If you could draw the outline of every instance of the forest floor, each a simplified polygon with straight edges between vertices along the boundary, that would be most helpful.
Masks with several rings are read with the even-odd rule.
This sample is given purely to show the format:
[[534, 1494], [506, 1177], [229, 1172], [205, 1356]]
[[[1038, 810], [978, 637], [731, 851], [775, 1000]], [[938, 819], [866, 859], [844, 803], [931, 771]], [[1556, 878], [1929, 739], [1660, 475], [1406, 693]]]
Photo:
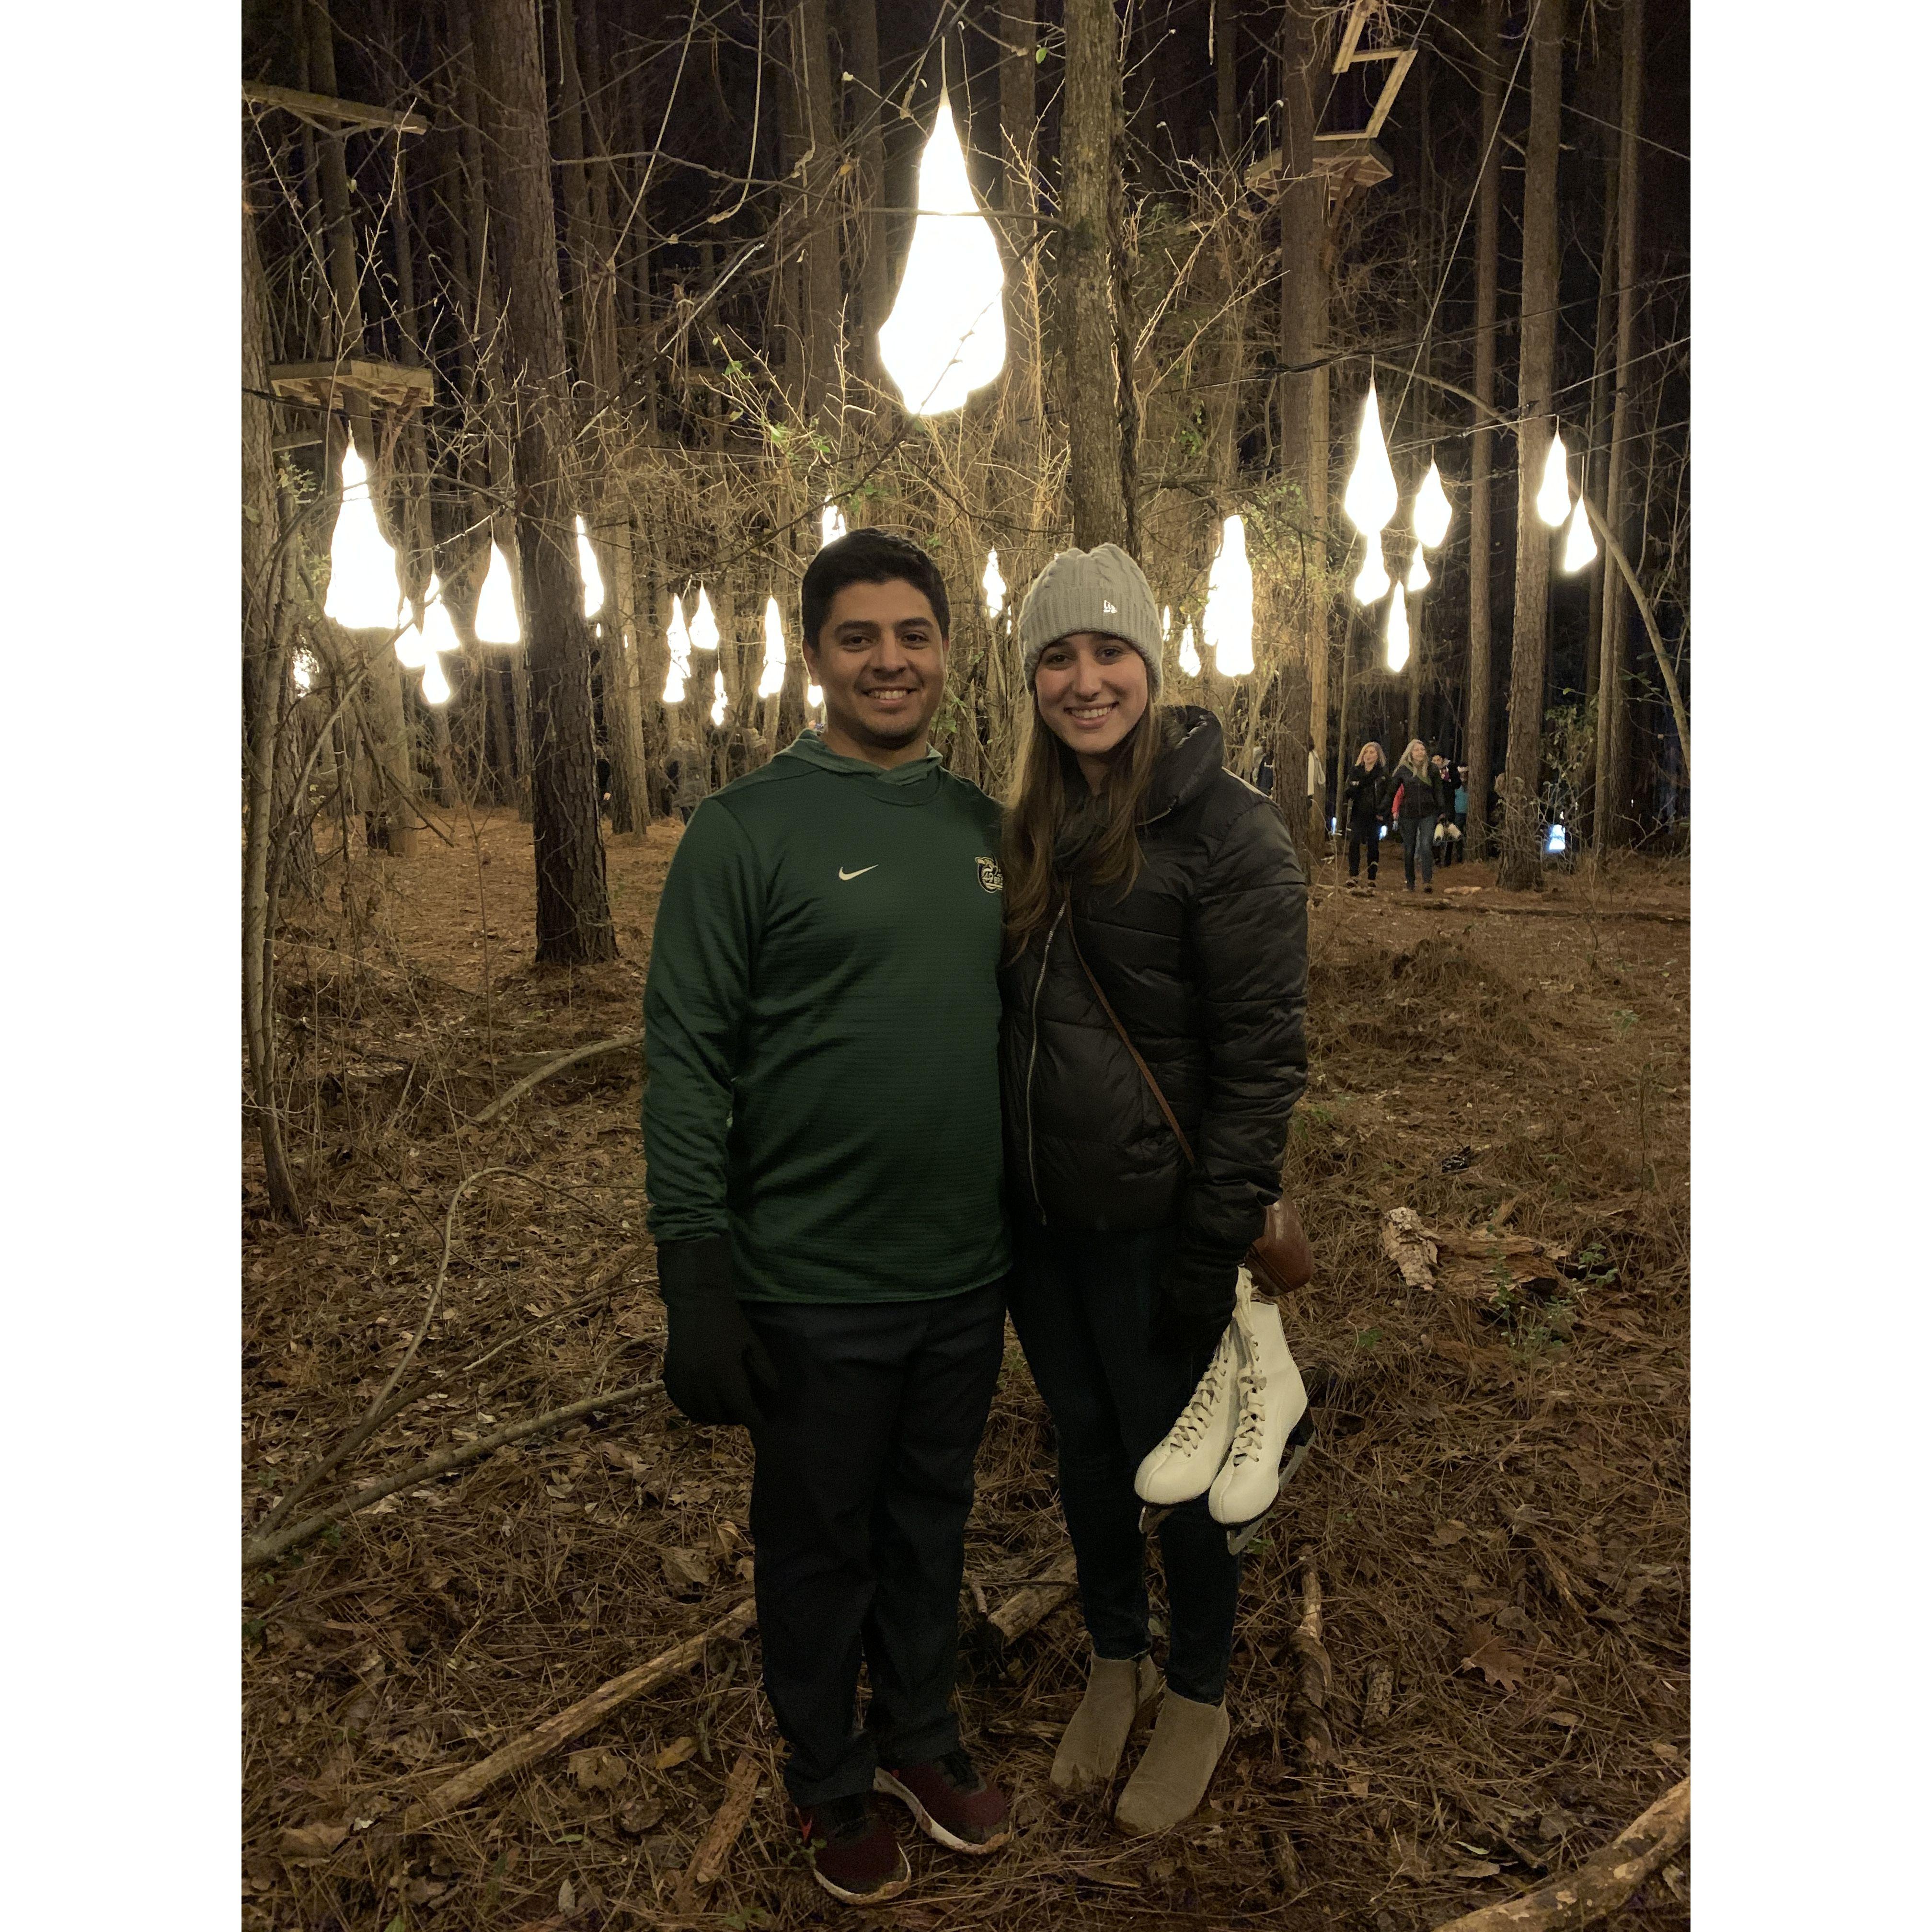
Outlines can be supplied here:
[[[1298, 1360], [1328, 1372], [1315, 1449], [1249, 1558], [1229, 1696], [1234, 1734], [1206, 1810], [1161, 1840], [1124, 1841], [1098, 1803], [1060, 1801], [1046, 1784], [1053, 1744], [1082, 1688], [1086, 1643], [1070, 1602], [997, 1655], [978, 1652], [960, 1699], [969, 1744], [1016, 1801], [1016, 1841], [976, 1862], [904, 1832], [916, 1882], [872, 1922], [900, 1928], [1225, 1927], [1426, 1928], [1575, 1864], [1688, 1771], [1688, 871], [1684, 861], [1620, 860], [1608, 876], [1554, 874], [1541, 894], [1504, 894], [1473, 866], [1438, 871], [1432, 896], [1403, 892], [1398, 856], [1373, 898], [1340, 888], [1324, 864], [1311, 892], [1310, 1088], [1294, 1119], [1287, 1175], [1318, 1256], [1315, 1282], [1284, 1317]], [[243, 1579], [244, 1927], [323, 1931], [860, 1924], [810, 1882], [777, 1774], [781, 1748], [759, 1690], [754, 1628], [426, 1829], [400, 1829], [411, 1802], [598, 1685], [711, 1624], [747, 1596], [748, 1448], [742, 1432], [688, 1428], [655, 1388], [376, 1502]], [[310, 1210], [300, 1233], [270, 1221], [254, 1156], [244, 1176], [244, 1522], [250, 1529], [365, 1411], [424, 1323], [458, 1184], [488, 1167], [455, 1208], [446, 1282], [400, 1394], [418, 1397], [298, 1502], [292, 1522], [492, 1429], [655, 1376], [663, 1325], [644, 1219], [636, 1052], [584, 1061], [482, 1125], [472, 1118], [520, 1077], [573, 1046], [638, 1030], [653, 909], [677, 830], [609, 842], [608, 882], [623, 959], [587, 972], [535, 970], [531, 841], [512, 814], [456, 812], [410, 858], [324, 864], [322, 901], [296, 903], [277, 956], [292, 1150]], [[968, 1587], [992, 1610], [1064, 1554], [1046, 1417], [1010, 1342], [968, 1541]], [[1292, 1711], [1302, 1553], [1318, 1571], [1333, 1754], [1312, 1760]], [[758, 1778], [748, 1820], [708, 1885], [686, 1880], [737, 1766]], [[1404, 1208], [1441, 1238], [1432, 1287], [1407, 1286], [1382, 1244], [1386, 1213]], [[1656, 1931], [1688, 1925], [1688, 1856], [1665, 1868], [1616, 1922]]]

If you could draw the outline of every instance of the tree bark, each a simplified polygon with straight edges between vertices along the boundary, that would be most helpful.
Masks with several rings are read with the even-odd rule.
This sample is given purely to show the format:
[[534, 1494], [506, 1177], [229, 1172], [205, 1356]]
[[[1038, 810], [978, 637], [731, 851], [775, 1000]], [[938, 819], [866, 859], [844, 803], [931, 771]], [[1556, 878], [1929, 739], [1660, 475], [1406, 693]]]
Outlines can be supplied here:
[[[1606, 520], [1627, 555], [1633, 547], [1630, 526], [1630, 416], [1635, 352], [1640, 174], [1639, 144], [1643, 84], [1643, 0], [1626, 0], [1622, 25], [1623, 67], [1618, 212], [1618, 269], [1616, 372]], [[1630, 824], [1629, 806], [1630, 724], [1624, 586], [1619, 575], [1606, 572], [1599, 651], [1594, 836], [1599, 855], [1628, 839]]]
[[1558, 258], [1556, 193], [1567, 0], [1540, 0], [1532, 30], [1532, 104], [1526, 163], [1517, 430], [1518, 496], [1516, 574], [1502, 848], [1497, 880], [1506, 888], [1526, 890], [1540, 885], [1542, 851], [1537, 820], [1542, 737], [1552, 533], [1538, 514], [1535, 501], [1551, 437]]
[[[1308, 544], [1324, 564], [1315, 587], [1304, 596], [1301, 650], [1308, 679], [1307, 734], [1291, 731], [1289, 753], [1276, 764], [1277, 794], [1286, 798], [1300, 797], [1305, 778], [1308, 749], [1326, 756], [1329, 643], [1326, 568], [1329, 467], [1329, 372], [1325, 366], [1312, 369], [1327, 334], [1329, 298], [1326, 246], [1327, 182], [1315, 166], [1317, 88], [1326, 89], [1321, 56], [1326, 38], [1323, 10], [1304, 0], [1289, 0], [1283, 11], [1281, 60], [1283, 113], [1280, 226], [1282, 270], [1281, 316], [1282, 459], [1285, 473], [1300, 486]], [[1318, 796], [1308, 831], [1319, 851], [1325, 842], [1325, 806]]]
[[1115, 180], [1120, 92], [1118, 20], [1112, 0], [1066, 0], [1065, 94], [1062, 121], [1060, 314], [1066, 369], [1066, 408], [1069, 448], [1067, 494], [1076, 545], [1085, 549], [1108, 542], [1133, 550], [1121, 390], [1132, 372], [1120, 369], [1117, 356], [1116, 249], [1109, 204]]
[[1471, 456], [1466, 856], [1473, 859], [1486, 856], [1491, 793], [1492, 660], [1491, 608], [1492, 429], [1490, 422], [1494, 403], [1500, 188], [1500, 120], [1502, 97], [1502, 0], [1484, 0], [1482, 104], [1484, 158], [1478, 187], [1474, 391], [1479, 400], [1474, 412]]
[[[999, 69], [1000, 145], [1004, 177], [1004, 206], [1016, 216], [1030, 217], [1036, 211], [1034, 184], [1039, 130], [1036, 110], [1039, 0], [1002, 0], [1000, 17], [1002, 44]], [[1007, 404], [1002, 421], [1016, 434], [1037, 423], [1041, 410], [1038, 319], [1035, 309], [1038, 257], [1034, 224], [1030, 220], [1007, 224], [1005, 238], [1010, 272]]]
[[829, 440], [836, 440], [842, 410], [842, 317], [838, 212], [834, 194], [839, 157], [834, 124], [826, 0], [795, 0], [790, 19], [793, 78], [800, 94], [799, 121], [806, 146], [799, 208], [803, 232], [801, 336], [804, 354], [802, 412], [808, 428]]
[[855, 268], [860, 317], [860, 369], [869, 389], [889, 399], [890, 392], [878, 354], [878, 332], [890, 314], [893, 292], [886, 231], [884, 180], [884, 104], [880, 98], [877, 0], [842, 0], [842, 28], [846, 62], [855, 82], [856, 106], [851, 140], [856, 156], [859, 206]]
[[590, 682], [590, 647], [576, 554], [570, 475], [573, 444], [541, 51], [534, 0], [478, 0], [475, 14], [481, 112], [491, 180], [492, 240], [500, 270], [506, 364], [521, 390], [514, 416], [515, 532], [522, 568], [531, 713], [532, 820], [536, 875], [537, 962], [583, 964], [615, 957], [598, 819]]

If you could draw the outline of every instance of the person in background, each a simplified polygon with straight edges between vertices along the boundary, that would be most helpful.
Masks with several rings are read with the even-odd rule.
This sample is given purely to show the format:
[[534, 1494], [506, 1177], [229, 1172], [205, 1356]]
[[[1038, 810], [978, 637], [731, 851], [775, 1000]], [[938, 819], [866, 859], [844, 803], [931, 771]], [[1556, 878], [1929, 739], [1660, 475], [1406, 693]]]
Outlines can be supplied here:
[[1366, 851], [1368, 890], [1375, 890], [1381, 835], [1388, 820], [1388, 777], [1382, 747], [1372, 740], [1364, 744], [1342, 789], [1342, 812], [1346, 822], [1349, 880], [1356, 880], [1364, 846]]
[[1394, 774], [1396, 815], [1402, 842], [1406, 890], [1414, 892], [1419, 865], [1424, 893], [1432, 892], [1433, 837], [1436, 823], [1445, 808], [1441, 776], [1420, 738], [1411, 740]]
[[1325, 766], [1316, 751], [1311, 746], [1307, 755], [1304, 802], [1306, 823], [1325, 827], [1325, 813], [1322, 812], [1321, 802], [1325, 799], [1326, 787]]
[[[646, 987], [645, 1187], [668, 1328], [662, 1378], [667, 1396], [694, 1423], [748, 1426], [754, 1456], [749, 1510], [763, 1681], [789, 1755], [783, 1772], [816, 1882], [842, 1901], [878, 1904], [910, 1882], [908, 1863], [875, 1792], [904, 1804], [922, 1832], [950, 1850], [984, 1856], [1011, 1837], [1007, 1802], [964, 1750], [952, 1704], [964, 1543], [976, 1451], [1004, 1358], [1009, 1238], [1003, 1207], [998, 972], [1002, 936], [999, 808], [944, 766], [929, 743], [946, 675], [950, 608], [938, 568], [914, 542], [868, 527], [821, 548], [802, 582], [802, 654], [824, 697], [826, 722], [698, 806], [676, 849], [661, 898]], [[872, 1689], [863, 1728], [854, 1724], [862, 1659]]]
[[[1153, 596], [1137, 564], [1116, 545], [1060, 553], [1031, 586], [1018, 613], [1018, 647], [1030, 703], [1006, 831], [1006, 934], [1002, 966], [1001, 1083], [1015, 1251], [1009, 1310], [1028, 1361], [1056, 1426], [1060, 1492], [1092, 1652], [1086, 1694], [1059, 1742], [1050, 1780], [1067, 1792], [1106, 1785], [1114, 1774], [1139, 1708], [1161, 1697], [1150, 1742], [1118, 1798], [1114, 1820], [1130, 1836], [1168, 1831], [1200, 1805], [1231, 1732], [1224, 1691], [1234, 1638], [1241, 1564], [1202, 1496], [1174, 1509], [1159, 1526], [1170, 1627], [1164, 1681], [1153, 1661], [1137, 1468], [1184, 1410], [1230, 1321], [1240, 1262], [1280, 1193], [1290, 1114], [1306, 1083], [1306, 890], [1283, 813], [1225, 768], [1222, 725], [1204, 708], [1160, 708], [1161, 630]], [[1150, 1087], [1156, 1080], [1174, 1117], [1171, 1126]]]
[[1254, 787], [1264, 796], [1273, 796], [1275, 774], [1271, 752], [1263, 751], [1256, 769], [1253, 781]]
[[709, 756], [686, 736], [674, 742], [667, 753], [665, 770], [674, 786], [674, 806], [682, 822], [688, 824], [696, 807], [704, 800], [711, 789]]
[[1454, 767], [1454, 781], [1452, 796], [1453, 820], [1459, 834], [1450, 863], [1467, 858], [1466, 833], [1468, 808], [1467, 766]]
[[1462, 833], [1455, 819], [1453, 806], [1455, 787], [1455, 769], [1445, 755], [1438, 754], [1430, 760], [1436, 770], [1444, 808], [1436, 826], [1435, 841], [1439, 848], [1439, 862], [1445, 866], [1456, 863], [1460, 856]]

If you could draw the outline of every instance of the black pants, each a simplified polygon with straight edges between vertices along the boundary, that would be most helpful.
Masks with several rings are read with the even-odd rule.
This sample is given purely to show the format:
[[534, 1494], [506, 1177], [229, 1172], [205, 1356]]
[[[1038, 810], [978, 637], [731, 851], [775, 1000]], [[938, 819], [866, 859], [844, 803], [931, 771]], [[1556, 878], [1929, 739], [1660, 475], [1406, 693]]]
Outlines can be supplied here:
[[1362, 848], [1366, 847], [1368, 878], [1372, 882], [1376, 876], [1381, 827], [1373, 820], [1364, 824], [1352, 820], [1348, 826], [1348, 876], [1352, 879], [1357, 877]]
[[[1154, 1297], [1172, 1238], [1166, 1228], [1139, 1234], [1018, 1228], [1009, 1302], [1016, 1329], [1057, 1432], [1062, 1505], [1076, 1557], [1083, 1613], [1098, 1657], [1136, 1658], [1150, 1649], [1145, 1547], [1133, 1479], [1140, 1461], [1168, 1431], [1191, 1396], [1206, 1360], [1190, 1362], [1156, 1351], [1150, 1341]], [[1202, 1496], [1174, 1510], [1159, 1527], [1171, 1623], [1166, 1681], [1181, 1696], [1212, 1705], [1221, 1702], [1232, 1649], [1240, 1568]]]
[[[750, 1511], [764, 1682], [781, 1732], [790, 1748], [784, 1780], [795, 1802], [808, 1806], [872, 1790], [874, 1768], [927, 1762], [958, 1747], [954, 1690], [964, 1528], [973, 1498], [974, 1462], [1004, 1356], [1003, 1288], [997, 1282], [962, 1294], [928, 1301], [854, 1304], [743, 1304], [745, 1314], [770, 1352], [784, 1390], [781, 1414], [754, 1433], [755, 1462]], [[872, 1688], [865, 1731], [854, 1732], [855, 1706], [862, 1657]]]

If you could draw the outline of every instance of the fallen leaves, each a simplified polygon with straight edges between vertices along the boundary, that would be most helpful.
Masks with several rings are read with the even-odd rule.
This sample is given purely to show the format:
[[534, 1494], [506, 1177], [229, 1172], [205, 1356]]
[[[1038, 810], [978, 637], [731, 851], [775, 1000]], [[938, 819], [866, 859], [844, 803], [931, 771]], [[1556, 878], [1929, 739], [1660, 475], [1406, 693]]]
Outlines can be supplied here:
[[596, 1748], [572, 1751], [568, 1760], [570, 1774], [579, 1789], [588, 1791], [614, 1791], [628, 1777], [628, 1767], [617, 1754], [607, 1748]]
[[673, 1768], [686, 1762], [697, 1754], [697, 1742], [694, 1736], [683, 1736], [658, 1753], [653, 1761], [654, 1769], [662, 1772]]
[[327, 1858], [344, 1841], [349, 1834], [346, 1823], [319, 1822], [306, 1826], [286, 1828], [280, 1834], [279, 1849], [287, 1857], [306, 1859]]
[[1480, 1670], [1487, 1684], [1510, 1692], [1520, 1687], [1530, 1660], [1510, 1648], [1504, 1638], [1487, 1624], [1479, 1622], [1472, 1626], [1465, 1637], [1466, 1652], [1459, 1668]]
[[1414, 1210], [1405, 1206], [1385, 1210], [1380, 1234], [1383, 1252], [1396, 1267], [1406, 1287], [1432, 1291], [1438, 1249]]
[[661, 1552], [661, 1566], [668, 1583], [676, 1594], [694, 1594], [710, 1587], [712, 1577], [712, 1560], [708, 1552], [696, 1548], [671, 1546]]

